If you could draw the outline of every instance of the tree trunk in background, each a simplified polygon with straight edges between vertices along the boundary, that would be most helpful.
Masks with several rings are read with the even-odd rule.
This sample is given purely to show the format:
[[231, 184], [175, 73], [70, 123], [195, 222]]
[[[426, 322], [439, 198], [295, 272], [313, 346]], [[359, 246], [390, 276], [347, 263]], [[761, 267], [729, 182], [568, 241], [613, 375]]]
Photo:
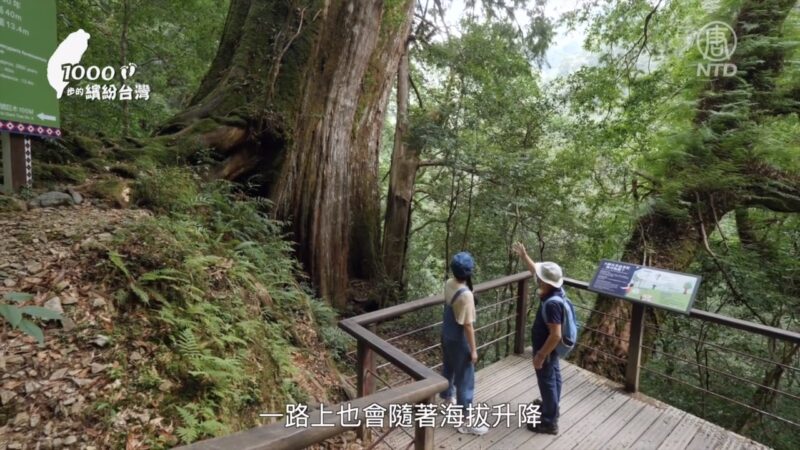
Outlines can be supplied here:
[[407, 44], [398, 68], [397, 83], [397, 115], [391, 165], [383, 234], [382, 258], [387, 278], [394, 286], [396, 294], [393, 300], [400, 298], [400, 294], [405, 286], [405, 267], [411, 219], [412, 205], [419, 162], [419, 150], [409, 147], [406, 140], [409, 126], [408, 116], [409, 94], [409, 65], [408, 46]]
[[[120, 40], [120, 65], [123, 66], [127, 65], [128, 61], [128, 32], [130, 20], [130, 7], [129, 0], [123, 0], [123, 9]], [[129, 102], [123, 100], [122, 105], [122, 134], [123, 138], [128, 137], [130, 127]]]
[[[621, 258], [625, 261], [678, 271], [686, 271], [698, 251], [707, 245], [707, 238], [716, 227], [716, 217], [721, 217], [739, 207], [756, 206], [784, 212], [800, 212], [800, 181], [784, 174], [752, 156], [747, 155], [736, 160], [720, 143], [720, 136], [734, 132], [741, 126], [741, 122], [729, 119], [732, 108], [748, 108], [737, 111], [748, 120], [759, 121], [766, 116], [783, 113], [777, 108], [773, 108], [774, 81], [783, 66], [784, 50], [774, 43], [768, 48], [751, 44], [755, 40], [780, 35], [781, 25], [796, 1], [790, 0], [745, 1], [733, 27], [740, 42], [732, 58], [741, 73], [734, 77], [712, 79], [701, 96], [695, 123], [696, 129], [709, 128], [716, 135], [698, 148], [688, 149], [695, 156], [682, 165], [673, 166], [671, 177], [702, 178], [706, 172], [725, 171], [741, 179], [739, 186], [729, 186], [725, 189], [704, 189], [687, 185], [675, 200], [658, 199], [652, 211], [638, 220]], [[599, 295], [593, 312], [581, 337], [582, 346], [577, 353], [577, 361], [583, 367], [619, 381], [624, 377], [628, 348], [627, 341], [630, 336], [630, 303]], [[651, 334], [645, 337], [645, 343], [652, 342]], [[592, 328], [601, 332], [596, 334], [587, 328]], [[744, 138], [741, 145], [750, 145]], [[602, 332], [619, 338], [604, 336]], [[723, 110], [728, 114], [717, 114]]]
[[[701, 232], [691, 219], [680, 220], [660, 211], [654, 211], [640, 219], [632, 236], [626, 245], [621, 260], [624, 261], [678, 271], [685, 269], [693, 260], [702, 241]], [[603, 295], [599, 295], [594, 307], [599, 313], [592, 312], [580, 341], [585, 346], [578, 349], [577, 360], [582, 367], [616, 380], [624, 379], [630, 329], [631, 304], [626, 301], [617, 300]], [[621, 338], [616, 339], [603, 335], [602, 333]], [[594, 332], [587, 329], [591, 328], [598, 331]], [[613, 317], [622, 318], [618, 320]]]
[[383, 117], [392, 81], [411, 22], [412, 0], [387, 1], [369, 0], [278, 1], [232, 0], [217, 55], [188, 108], [169, 121], [159, 132], [161, 140], [181, 157], [192, 159], [198, 150], [210, 148], [216, 161], [212, 176], [255, 184], [255, 193], [273, 199], [275, 217], [290, 221], [299, 257], [321, 295], [339, 308], [346, 306], [350, 285], [356, 279], [371, 280], [381, 271], [378, 257], [379, 227], [378, 155]]

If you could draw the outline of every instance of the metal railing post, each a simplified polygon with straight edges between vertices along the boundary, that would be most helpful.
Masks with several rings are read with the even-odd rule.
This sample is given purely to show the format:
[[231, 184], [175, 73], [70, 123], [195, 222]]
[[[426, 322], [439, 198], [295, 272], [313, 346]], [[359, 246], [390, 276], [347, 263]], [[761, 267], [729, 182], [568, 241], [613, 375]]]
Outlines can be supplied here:
[[625, 387], [627, 391], [633, 393], [638, 392], [639, 388], [640, 367], [641, 357], [641, 346], [643, 341], [644, 331], [645, 314], [646, 306], [639, 303], [632, 303], [630, 335], [627, 362], [625, 378]]
[[[374, 374], [376, 370], [375, 352], [362, 340], [358, 340], [357, 345], [357, 394], [359, 398], [371, 395], [375, 392], [375, 378]], [[357, 435], [364, 443], [370, 438], [369, 429], [363, 424], [357, 428]]]
[[[414, 450], [434, 450], [434, 427], [426, 427], [420, 426], [420, 421], [415, 420], [414, 426], [415, 430], [414, 441]], [[431, 397], [419, 403], [420, 404], [433, 404], [435, 400], [435, 397]]]
[[523, 354], [525, 347], [525, 335], [528, 304], [529, 290], [529, 279], [524, 279], [518, 282], [517, 291], [516, 316], [514, 350], [514, 354]]

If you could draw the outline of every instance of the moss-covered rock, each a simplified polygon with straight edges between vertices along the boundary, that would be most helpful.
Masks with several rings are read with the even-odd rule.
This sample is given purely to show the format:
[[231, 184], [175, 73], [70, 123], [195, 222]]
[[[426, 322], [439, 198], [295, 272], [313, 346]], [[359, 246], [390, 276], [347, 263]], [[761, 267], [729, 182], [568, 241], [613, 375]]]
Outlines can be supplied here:
[[83, 167], [75, 165], [40, 163], [33, 162], [33, 177], [36, 182], [49, 183], [61, 183], [78, 184], [83, 183], [86, 179], [86, 171]]
[[75, 135], [73, 138], [75, 144], [74, 149], [75, 154], [84, 158], [94, 158], [102, 156], [103, 143], [98, 139], [79, 135]]
[[121, 177], [131, 179], [135, 179], [137, 176], [140, 170], [135, 164], [123, 163], [118, 163], [110, 167], [109, 171]]
[[27, 210], [27, 206], [24, 201], [18, 199], [14, 197], [4, 195], [0, 195], [0, 212], [10, 212], [23, 211]]
[[169, 168], [141, 175], [134, 184], [132, 192], [132, 202], [138, 206], [161, 212], [176, 211], [184, 210], [195, 202], [198, 195], [197, 183], [193, 178], [191, 172], [184, 169], [174, 168]]
[[99, 158], [91, 158], [83, 161], [83, 166], [92, 172], [97, 173], [101, 173], [107, 171], [107, 167], [109, 167], [109, 163], [105, 159]]
[[112, 158], [117, 162], [130, 162], [142, 170], [152, 170], [159, 166], [174, 164], [176, 161], [172, 153], [161, 139], [156, 138], [147, 142], [147, 145], [137, 148], [136, 147], [114, 148]]
[[88, 191], [92, 196], [106, 201], [117, 207], [128, 207], [130, 204], [130, 199], [131, 187], [128, 181], [115, 177], [108, 177], [110, 178], [101, 179], [89, 186]]

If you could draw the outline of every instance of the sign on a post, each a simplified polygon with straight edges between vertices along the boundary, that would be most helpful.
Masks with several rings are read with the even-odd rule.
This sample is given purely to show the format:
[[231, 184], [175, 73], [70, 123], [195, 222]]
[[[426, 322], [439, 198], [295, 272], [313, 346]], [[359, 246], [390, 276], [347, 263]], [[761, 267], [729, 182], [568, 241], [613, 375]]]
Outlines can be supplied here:
[[596, 292], [641, 303], [647, 305], [687, 314], [692, 306], [701, 280], [700, 276], [676, 272], [633, 264], [607, 260], [602, 260], [590, 284], [589, 289]]
[[61, 136], [58, 98], [55, 91], [48, 81], [48, 63], [57, 46], [56, 7], [56, 0], [0, 0], [0, 131], [12, 133], [50, 137]]

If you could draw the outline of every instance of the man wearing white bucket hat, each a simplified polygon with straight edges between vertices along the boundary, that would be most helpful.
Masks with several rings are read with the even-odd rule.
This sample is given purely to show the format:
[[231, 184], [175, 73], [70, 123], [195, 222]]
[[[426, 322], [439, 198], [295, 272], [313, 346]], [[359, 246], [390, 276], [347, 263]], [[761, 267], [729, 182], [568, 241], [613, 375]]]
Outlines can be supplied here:
[[527, 428], [532, 432], [552, 434], [558, 434], [558, 426], [559, 406], [562, 383], [558, 354], [554, 351], [562, 337], [562, 325], [563, 311], [561, 306], [556, 302], [547, 302], [547, 311], [543, 311], [542, 305], [548, 300], [555, 296], [566, 297], [562, 287], [564, 281], [561, 268], [558, 264], [551, 262], [536, 263], [531, 259], [522, 243], [517, 242], [512, 245], [512, 251], [520, 257], [532, 273], [535, 273], [538, 281], [539, 295], [541, 301], [531, 330], [533, 354], [533, 364], [541, 397], [533, 402], [540, 405], [541, 422], [537, 424], [528, 424]]

